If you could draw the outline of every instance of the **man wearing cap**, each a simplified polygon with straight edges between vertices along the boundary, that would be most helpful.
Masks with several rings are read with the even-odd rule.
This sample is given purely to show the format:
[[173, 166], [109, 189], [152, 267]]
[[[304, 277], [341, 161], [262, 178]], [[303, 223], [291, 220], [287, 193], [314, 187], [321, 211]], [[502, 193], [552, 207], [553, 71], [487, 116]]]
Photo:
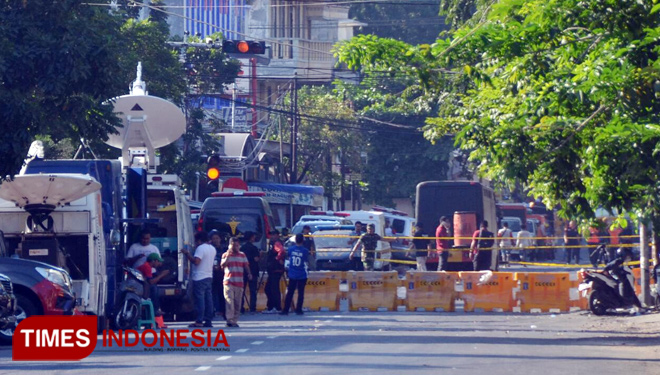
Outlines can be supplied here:
[[152, 302], [154, 309], [158, 314], [162, 314], [159, 298], [157, 290], [157, 283], [164, 277], [170, 273], [170, 271], [166, 269], [161, 271], [155, 276], [153, 274], [153, 269], [158, 269], [162, 264], [163, 260], [159, 253], [155, 252], [148, 255], [145, 262], [135, 269], [141, 272], [147, 281], [149, 288], [149, 296]]

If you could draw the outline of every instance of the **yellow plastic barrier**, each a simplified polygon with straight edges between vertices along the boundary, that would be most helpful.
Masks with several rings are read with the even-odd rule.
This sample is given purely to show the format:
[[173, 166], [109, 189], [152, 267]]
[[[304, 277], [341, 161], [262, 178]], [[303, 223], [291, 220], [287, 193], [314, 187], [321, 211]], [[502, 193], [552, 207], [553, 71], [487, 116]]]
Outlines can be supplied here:
[[[638, 295], [642, 294], [641, 293], [641, 268], [633, 268], [632, 271], [634, 279], [634, 282], [635, 292]], [[654, 280], [649, 276], [651, 286], [655, 284]]]
[[512, 311], [516, 304], [513, 298], [513, 288], [517, 286], [512, 273], [504, 272], [493, 272], [491, 278], [484, 283], [480, 283], [480, 279], [486, 272], [459, 272], [459, 277], [463, 283], [463, 291], [459, 293], [459, 298], [464, 300], [464, 311], [471, 312], [477, 309], [481, 309], [485, 311], [492, 311], [499, 308], [503, 311]]
[[397, 302], [397, 296], [396, 291], [399, 284], [398, 276], [396, 271], [387, 272], [369, 271], [350, 271], [346, 273], [348, 285], [348, 295], [349, 309], [352, 311], [368, 311], [391, 310], [396, 310]]
[[[265, 310], [267, 307], [267, 298], [265, 292], [265, 286], [268, 279], [268, 273], [263, 272], [258, 280], [257, 307], [257, 311]], [[280, 280], [280, 290], [282, 299], [281, 304], [282, 308], [284, 305], [284, 300], [286, 293], [286, 283], [283, 276]], [[250, 291], [249, 285], [246, 285], [245, 295], [247, 296], [247, 300], [249, 301]], [[294, 295], [294, 303], [296, 297]]]
[[[343, 272], [329, 271], [318, 271], [316, 272], [309, 272], [305, 290], [305, 294], [304, 307], [314, 311], [337, 311], [339, 307], [339, 301], [340, 295], [339, 286]], [[294, 295], [294, 302], [296, 297]]]
[[458, 279], [458, 274], [454, 272], [419, 272], [409, 271], [406, 276], [406, 281], [407, 286], [405, 304], [407, 311], [455, 311], [455, 300], [457, 295], [455, 291], [455, 286]]
[[520, 302], [520, 308], [522, 312], [529, 312], [534, 309], [538, 309], [542, 311], [556, 310], [563, 311], [569, 311], [570, 304], [569, 291], [571, 284], [568, 272], [549, 273], [535, 272], [519, 272], [515, 274], [515, 278], [519, 283], [519, 291], [517, 296]]

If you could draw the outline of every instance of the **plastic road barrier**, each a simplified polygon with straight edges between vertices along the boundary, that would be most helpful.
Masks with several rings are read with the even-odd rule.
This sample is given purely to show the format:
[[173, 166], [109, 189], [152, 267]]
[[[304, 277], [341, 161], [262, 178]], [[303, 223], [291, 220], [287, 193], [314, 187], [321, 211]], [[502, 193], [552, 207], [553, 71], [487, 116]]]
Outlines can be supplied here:
[[339, 286], [343, 272], [316, 271], [318, 272], [309, 272], [305, 290], [304, 308], [314, 311], [337, 311], [339, 307], [339, 301], [340, 295]]
[[421, 272], [409, 271], [406, 276], [407, 289], [406, 294], [405, 305], [407, 311], [447, 311], [451, 312], [455, 311], [455, 300], [457, 295], [455, 291], [455, 286], [458, 279], [458, 273], [440, 272]]
[[[637, 267], [639, 268], [633, 268], [632, 271], [634, 279], [634, 283], [635, 291], [636, 294], [639, 295], [641, 294], [641, 268]], [[654, 285], [655, 283], [649, 274], [650, 284], [650, 285]], [[653, 272], [652, 268], [650, 271]]]
[[515, 274], [515, 278], [519, 283], [519, 291], [517, 296], [520, 302], [520, 310], [523, 312], [530, 312], [533, 310], [538, 310], [546, 312], [552, 310], [569, 311], [570, 305], [569, 291], [571, 287], [571, 282], [568, 272], [549, 273], [535, 272], [519, 272]]
[[[460, 298], [464, 300], [464, 312], [472, 312], [476, 310], [491, 311], [499, 310], [504, 311], [512, 311], [516, 303], [513, 297], [513, 290], [517, 284], [512, 273], [504, 272], [459, 272], [459, 277], [463, 283], [463, 291], [459, 293]], [[484, 280], [480, 280], [483, 276]]]
[[399, 284], [398, 276], [396, 271], [386, 272], [363, 271], [359, 272], [355, 271], [345, 272], [348, 284], [348, 291], [349, 309], [352, 311], [373, 311], [396, 310], [397, 302], [397, 287]]
[[[257, 297], [257, 305], [256, 310], [259, 311], [265, 310], [267, 307], [267, 298], [265, 292], [265, 286], [268, 279], [268, 275], [266, 272], [262, 272], [258, 280], [258, 284], [257, 286], [258, 290]], [[281, 304], [282, 308], [284, 305], [284, 301], [286, 293], [286, 283], [283, 276], [280, 280], [280, 290], [282, 299]], [[245, 295], [247, 296], [247, 300], [249, 301], [250, 291], [249, 283], [245, 289]], [[294, 295], [294, 304], [296, 299]]]

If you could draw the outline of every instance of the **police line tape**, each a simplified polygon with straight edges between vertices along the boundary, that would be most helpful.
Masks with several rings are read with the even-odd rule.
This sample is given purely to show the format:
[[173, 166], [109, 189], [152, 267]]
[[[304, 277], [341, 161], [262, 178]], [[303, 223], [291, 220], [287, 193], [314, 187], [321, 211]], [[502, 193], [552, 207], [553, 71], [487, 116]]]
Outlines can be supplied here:
[[[465, 239], [474, 240], [472, 239], [481, 240], [508, 241], [514, 241], [519, 238], [513, 237], [468, 237], [441, 237], [421, 236], [417, 237], [413, 236], [380, 236], [384, 239], [391, 239], [395, 240], [402, 239], [418, 239], [437, 240], [437, 239], [444, 240]], [[552, 236], [544, 236], [542, 237], [522, 237], [526, 240], [555, 240], [574, 239], [588, 239], [588, 237], [582, 237], [584, 236], [576, 237]], [[336, 238], [349, 238], [358, 239], [362, 236], [354, 235], [326, 234], [308, 234], [304, 237], [310, 237], [315, 238], [319, 237]], [[624, 239], [631, 238], [639, 239], [639, 235], [626, 235], [622, 236], [598, 236], [599, 239], [612, 238]]]
[[[536, 246], [514, 247], [499, 247], [479, 248], [479, 250], [490, 251], [490, 250], [509, 251], [530, 251], [539, 249], [543, 250], [562, 249], [572, 249], [595, 248], [601, 245], [571, 245], [567, 246], [563, 245], [540, 245]], [[472, 248], [465, 247], [461, 248], [439, 249], [397, 249], [375, 250], [360, 250], [367, 252], [389, 253], [396, 252], [406, 252], [429, 251], [436, 251], [459, 252], [472, 250], [470, 249]], [[636, 244], [623, 244], [619, 245], [607, 245], [611, 248], [636, 248], [640, 246]], [[316, 249], [316, 252], [334, 252], [343, 251], [350, 252], [352, 248], [347, 248], [347, 250], [341, 250], [331, 249], [327, 250], [321, 249]]]

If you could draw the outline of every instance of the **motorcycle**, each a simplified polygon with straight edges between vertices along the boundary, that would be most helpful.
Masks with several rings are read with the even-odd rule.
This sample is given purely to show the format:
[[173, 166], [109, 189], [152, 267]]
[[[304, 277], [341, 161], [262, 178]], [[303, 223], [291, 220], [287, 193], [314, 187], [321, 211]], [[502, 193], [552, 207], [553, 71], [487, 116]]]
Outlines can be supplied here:
[[124, 330], [136, 327], [141, 313], [141, 304], [145, 297], [145, 283], [145, 279], [141, 273], [133, 268], [123, 267], [124, 273], [124, 279], [120, 285], [119, 291], [120, 297], [116, 306], [113, 322], [115, 329], [119, 329]]
[[578, 288], [583, 297], [588, 297], [588, 304], [590, 311], [594, 314], [599, 316], [604, 315], [610, 310], [620, 308], [629, 308], [635, 305], [631, 298], [635, 298], [633, 289], [633, 297], [626, 299], [622, 297], [619, 291], [619, 283], [624, 282], [629, 282], [632, 287], [634, 280], [630, 267], [624, 266], [627, 274], [626, 276], [627, 280], [617, 280], [612, 276], [601, 271], [580, 270], [583, 281]]

